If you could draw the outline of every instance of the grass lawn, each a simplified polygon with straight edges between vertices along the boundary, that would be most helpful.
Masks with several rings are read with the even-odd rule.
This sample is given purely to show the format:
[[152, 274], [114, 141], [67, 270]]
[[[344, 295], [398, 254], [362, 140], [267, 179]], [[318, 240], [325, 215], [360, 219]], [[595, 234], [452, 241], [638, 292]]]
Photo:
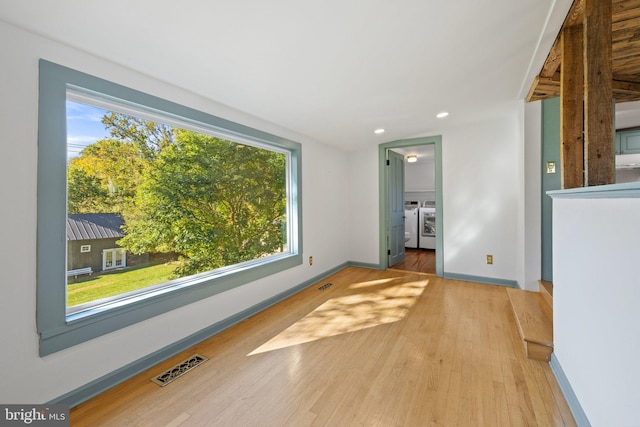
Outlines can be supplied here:
[[168, 281], [171, 275], [177, 266], [177, 263], [167, 263], [125, 270], [121, 272], [117, 272], [101, 275], [82, 282], [71, 284], [67, 286], [67, 306], [70, 307], [103, 298], [112, 296]]

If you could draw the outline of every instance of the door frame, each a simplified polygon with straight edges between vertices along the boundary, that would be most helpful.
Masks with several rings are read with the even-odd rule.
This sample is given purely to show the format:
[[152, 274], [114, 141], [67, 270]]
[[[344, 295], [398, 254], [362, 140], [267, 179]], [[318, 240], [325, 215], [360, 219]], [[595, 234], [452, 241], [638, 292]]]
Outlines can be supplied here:
[[388, 186], [388, 179], [386, 169], [387, 150], [395, 148], [416, 146], [433, 144], [435, 148], [436, 213], [436, 219], [439, 231], [436, 236], [436, 275], [441, 278], [444, 274], [443, 249], [443, 214], [442, 169], [442, 135], [399, 140], [383, 143], [379, 145], [379, 257], [379, 264], [383, 270], [388, 268], [388, 252], [389, 248], [388, 239], [390, 232], [390, 220], [387, 214], [387, 207], [389, 203]]

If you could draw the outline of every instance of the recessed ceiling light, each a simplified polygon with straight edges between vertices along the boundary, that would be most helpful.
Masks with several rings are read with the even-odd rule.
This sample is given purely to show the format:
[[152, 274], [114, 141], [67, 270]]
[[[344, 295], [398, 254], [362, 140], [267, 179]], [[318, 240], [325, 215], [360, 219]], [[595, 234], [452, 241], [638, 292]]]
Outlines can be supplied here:
[[381, 128], [379, 128], [375, 130], [374, 133], [377, 134], [381, 134], [385, 132], [385, 129]]
[[448, 116], [450, 114], [447, 112], [441, 112], [437, 114], [436, 117], [442, 119], [440, 118], [444, 118]]

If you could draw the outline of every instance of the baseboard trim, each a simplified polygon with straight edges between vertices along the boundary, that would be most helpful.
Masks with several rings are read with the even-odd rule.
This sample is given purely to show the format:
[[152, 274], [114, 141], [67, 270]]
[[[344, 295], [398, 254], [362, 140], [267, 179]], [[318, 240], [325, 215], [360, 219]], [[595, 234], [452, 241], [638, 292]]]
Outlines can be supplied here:
[[444, 273], [442, 277], [448, 279], [480, 283], [494, 285], [510, 287], [520, 289], [518, 282], [514, 280], [510, 280], [478, 276], [461, 274], [455, 273]]
[[550, 362], [549, 363], [551, 369], [555, 377], [576, 422], [579, 427], [592, 427], [574, 392], [568, 379], [565, 374], [555, 353], [552, 353]]
[[379, 264], [367, 263], [351, 261], [350, 261], [346, 263], [346, 266], [351, 266], [364, 268], [380, 270], [384, 270], [387, 268], [386, 267]]
[[288, 290], [274, 296], [225, 319], [150, 354], [52, 400], [47, 404], [62, 404], [74, 407], [165, 360], [203, 341], [293, 295], [350, 265], [377, 269], [377, 265], [352, 262], [346, 262], [324, 272], [295, 286]]

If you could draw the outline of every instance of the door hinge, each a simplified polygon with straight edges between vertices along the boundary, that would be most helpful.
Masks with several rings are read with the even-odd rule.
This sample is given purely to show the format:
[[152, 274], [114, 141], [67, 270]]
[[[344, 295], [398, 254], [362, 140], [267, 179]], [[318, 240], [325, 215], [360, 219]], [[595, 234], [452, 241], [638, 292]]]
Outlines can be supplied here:
[[386, 165], [389, 166], [390, 164], [390, 160], [387, 159], [386, 161]]
[[392, 250], [388, 249], [388, 255], [391, 255], [391, 251]]

